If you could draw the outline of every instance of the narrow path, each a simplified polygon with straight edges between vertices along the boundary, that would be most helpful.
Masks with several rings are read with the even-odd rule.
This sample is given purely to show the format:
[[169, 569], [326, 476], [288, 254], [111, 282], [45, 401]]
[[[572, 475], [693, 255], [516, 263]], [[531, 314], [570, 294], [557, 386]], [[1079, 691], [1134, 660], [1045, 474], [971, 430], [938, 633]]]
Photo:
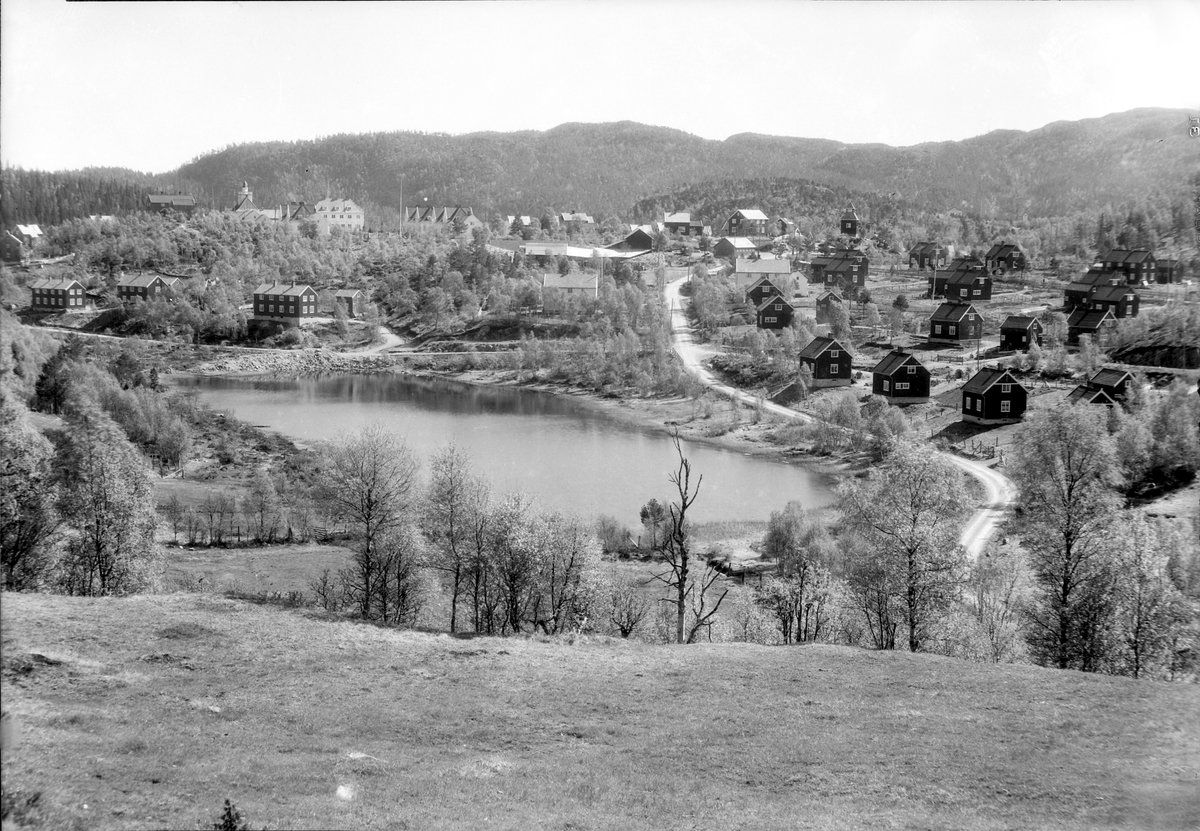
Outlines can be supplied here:
[[[1015, 498], [1015, 490], [1010, 480], [989, 467], [944, 451], [942, 457], [981, 482], [986, 492], [986, 504], [975, 512], [964, 527], [960, 541], [970, 557], [977, 558], [997, 528], [1005, 513]], [[760, 405], [756, 396], [718, 381], [702, 364], [706, 351], [696, 343], [684, 312], [680, 290], [685, 280], [681, 279], [667, 284], [664, 289], [664, 297], [671, 314], [672, 343], [686, 370], [715, 392], [729, 398], [751, 406]], [[815, 420], [812, 416], [769, 402], [762, 402], [763, 410], [786, 418], [810, 423]]]

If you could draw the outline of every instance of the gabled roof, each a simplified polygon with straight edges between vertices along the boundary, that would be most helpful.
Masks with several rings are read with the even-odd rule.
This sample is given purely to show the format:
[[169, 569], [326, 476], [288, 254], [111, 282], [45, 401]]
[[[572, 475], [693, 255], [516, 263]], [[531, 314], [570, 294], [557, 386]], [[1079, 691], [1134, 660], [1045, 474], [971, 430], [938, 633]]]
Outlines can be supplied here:
[[18, 224], [17, 227], [18, 232], [23, 235], [37, 238], [43, 235], [43, 233], [38, 224], [30, 224], [26, 225]]
[[1132, 381], [1132, 374], [1127, 371], [1110, 368], [1101, 368], [1089, 379], [1088, 383], [1093, 386], [1115, 387], [1128, 381]]
[[924, 365], [911, 353], [900, 349], [895, 349], [883, 358], [873, 369], [872, 373], [890, 376], [903, 367], [911, 363], [925, 369]]
[[357, 289], [343, 289], [335, 292], [334, 294], [335, 298], [340, 298], [344, 297], [351, 298], [358, 296], [365, 296], [361, 290]]
[[734, 212], [733, 216], [741, 215], [742, 218], [746, 220], [759, 221], [767, 221], [768, 217], [760, 210], [756, 209], [739, 209]]
[[592, 291], [598, 290], [598, 276], [594, 274], [587, 274], [579, 272], [574, 272], [566, 275], [555, 273], [543, 273], [543, 289], [580, 289]]
[[1074, 280], [1071, 285], [1078, 283], [1088, 286], [1096, 286], [1104, 284], [1110, 284], [1115, 279], [1121, 279], [1119, 275], [1115, 276], [1113, 271], [1095, 267], [1090, 267], [1085, 273]]
[[1023, 254], [1023, 253], [1018, 245], [1004, 242], [994, 244], [990, 247], [985, 256], [985, 259], [998, 259], [1007, 257], [1013, 253]]
[[782, 295], [782, 291], [768, 276], [764, 275], [753, 281], [745, 290], [748, 293], [756, 288], [766, 285], [774, 289]]
[[852, 204], [842, 216], [840, 220], [859, 220], [858, 216], [854, 210]]
[[998, 382], [1011, 383], [1019, 386], [1023, 386], [1011, 375], [1010, 370], [987, 367], [983, 367], [963, 386], [962, 391], [977, 394], [984, 393]]
[[274, 296], [299, 296], [309, 292], [316, 292], [309, 285], [305, 284], [277, 283], [262, 283], [255, 289], [254, 294]]
[[1142, 249], [1127, 249], [1113, 248], [1102, 258], [1102, 262], [1109, 264], [1135, 264], [1143, 262], [1154, 256], [1150, 251]]
[[1115, 401], [1102, 389], [1094, 389], [1085, 384], [1076, 387], [1065, 399], [1066, 402], [1071, 404], [1080, 403], [1104, 404], [1110, 406], [1115, 406]]
[[936, 244], [932, 242], [918, 242], [910, 249], [909, 254], [910, 257], [923, 255], [928, 256], [933, 256], [937, 250]]
[[991, 277], [984, 269], [972, 267], [962, 267], [951, 273], [947, 278], [947, 286], [969, 286], [974, 284], [978, 280], [990, 283]]
[[667, 223], [674, 224], [691, 224], [691, 214], [688, 212], [680, 212], [678, 213], [666, 214], [663, 221], [665, 225]]
[[562, 222], [577, 221], [587, 223], [594, 223], [593, 217], [583, 212], [563, 212], [560, 216]]
[[1116, 322], [1111, 310], [1090, 310], [1076, 309], [1068, 318], [1068, 327], [1092, 330], [1098, 329], [1104, 322]]
[[29, 284], [30, 289], [49, 290], [64, 290], [76, 286], [83, 286], [78, 280], [68, 277], [63, 278], [42, 278]]
[[1009, 315], [1003, 322], [1000, 327], [1001, 331], [1006, 330], [1018, 330], [1025, 331], [1035, 326], [1039, 329], [1043, 328], [1035, 316]]
[[979, 314], [970, 303], [962, 303], [944, 302], [933, 313], [930, 318], [931, 321], [943, 321], [958, 322], [964, 319], [968, 313]]
[[315, 210], [321, 212], [339, 212], [359, 211], [363, 210], [351, 199], [340, 199], [328, 198], [320, 200], [316, 203]]
[[756, 313], [762, 313], [768, 305], [779, 304], [786, 305], [789, 309], [794, 311], [794, 308], [788, 300], [780, 295], [774, 295], [766, 298], [759, 304], [756, 310]]
[[833, 338], [824, 336], [818, 336], [803, 349], [799, 354], [800, 358], [814, 359], [829, 349], [835, 349], [848, 352], [848, 350]]
[[735, 272], [751, 274], [759, 273], [764, 274], [791, 274], [791, 268], [790, 261], [783, 259], [753, 259], [740, 257], [736, 259]]
[[[119, 280], [117, 284], [118, 287], [147, 287], [160, 280], [168, 285], [172, 284], [169, 280], [158, 275], [140, 275], [132, 277], [124, 277]], [[178, 282], [178, 278], [174, 278], [174, 282]]]
[[1136, 299], [1136, 292], [1125, 286], [1111, 286], [1105, 285], [1092, 288], [1092, 299], [1104, 302], [1119, 302], [1128, 295], [1132, 295]]
[[832, 301], [839, 303], [845, 302], [838, 291], [831, 289], [827, 289], [819, 294], [816, 299], [817, 303]]
[[195, 198], [189, 195], [177, 194], [148, 194], [147, 199], [150, 204], [156, 206], [183, 207], [194, 207], [196, 203]]
[[722, 238], [717, 242], [726, 241], [732, 244], [734, 248], [739, 249], [749, 248], [752, 249], [756, 249], [756, 246], [754, 242], [748, 238], [744, 237], [733, 237], [727, 236]]

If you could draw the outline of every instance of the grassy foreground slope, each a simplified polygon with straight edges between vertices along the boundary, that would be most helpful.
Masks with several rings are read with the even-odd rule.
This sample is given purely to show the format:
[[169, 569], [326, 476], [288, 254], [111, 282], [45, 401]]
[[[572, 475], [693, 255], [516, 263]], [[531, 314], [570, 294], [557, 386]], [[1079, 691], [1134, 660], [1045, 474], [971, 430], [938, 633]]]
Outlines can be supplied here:
[[260, 828], [623, 828], [1184, 828], [1200, 817], [1200, 688], [1011, 666], [994, 667], [932, 657], [834, 647], [772, 648], [730, 644], [677, 648], [604, 640], [455, 639], [323, 620], [203, 594], [92, 599], [4, 594], [4, 709], [17, 715], [17, 747], [4, 751], [4, 786], [40, 791], [52, 814], [45, 824], [98, 828], [195, 828], [213, 822], [227, 796]]

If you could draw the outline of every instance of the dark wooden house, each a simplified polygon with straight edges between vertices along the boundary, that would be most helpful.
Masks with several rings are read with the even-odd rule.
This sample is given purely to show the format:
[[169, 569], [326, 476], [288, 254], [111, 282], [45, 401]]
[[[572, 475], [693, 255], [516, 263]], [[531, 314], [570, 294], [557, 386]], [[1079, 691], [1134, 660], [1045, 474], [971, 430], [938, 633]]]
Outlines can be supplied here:
[[1069, 315], [1067, 323], [1068, 329], [1068, 344], [1073, 345], [1079, 345], [1081, 335], [1090, 335], [1097, 344], [1102, 346], [1106, 344], [1112, 331], [1116, 326], [1116, 319], [1110, 310], [1099, 310], [1077, 309]]
[[767, 236], [769, 219], [760, 209], [737, 209], [724, 224], [728, 234], [732, 236]]
[[818, 388], [850, 385], [852, 381], [852, 355], [833, 338], [821, 336], [816, 338], [805, 347], [799, 354], [800, 361], [809, 366], [812, 376], [812, 388]]
[[834, 309], [845, 309], [845, 303], [841, 295], [835, 290], [830, 289], [820, 293], [815, 300], [815, 316], [817, 324], [831, 324], [834, 317]]
[[987, 425], [1019, 422], [1023, 417], [1027, 402], [1027, 391], [1007, 369], [986, 367], [979, 370], [962, 388], [962, 421]]
[[1043, 337], [1043, 327], [1036, 317], [1019, 315], [1011, 315], [1002, 322], [1000, 329], [1000, 343], [999, 348], [1003, 351], [1026, 351], [1035, 343], [1041, 346]]
[[1123, 400], [1127, 397], [1129, 388], [1134, 382], [1132, 374], [1128, 371], [1112, 368], [1101, 368], [1088, 380], [1087, 385], [1093, 389], [1102, 390], [1114, 400]]
[[1094, 288], [1089, 299], [1089, 305], [1092, 310], [1110, 310], [1115, 318], [1119, 319], [1136, 317], [1139, 309], [1139, 297], [1132, 287], [1124, 286], [1100, 286]]
[[918, 242], [909, 252], [908, 265], [910, 269], [921, 269], [941, 267], [946, 265], [949, 254], [948, 249], [933, 242]]
[[20, 262], [24, 257], [24, 246], [22, 241], [16, 236], [9, 231], [5, 231], [2, 237], [0, 237], [0, 258], [5, 262]]
[[859, 237], [860, 233], [860, 219], [851, 205], [841, 217], [839, 226], [841, 235], [848, 237], [855, 238]]
[[611, 250], [622, 251], [652, 251], [654, 243], [652, 236], [644, 230], [640, 228], [635, 228], [623, 239], [618, 242], [608, 245], [607, 248]]
[[349, 318], [357, 318], [362, 314], [366, 296], [361, 290], [355, 289], [343, 289], [335, 292], [334, 297], [335, 304], [343, 306]]
[[1019, 246], [1005, 242], [1001, 242], [991, 246], [984, 257], [986, 269], [991, 273], [1002, 275], [1012, 271], [1025, 271], [1027, 267], [1027, 261], [1026, 256]]
[[794, 309], [789, 301], [781, 296], [769, 296], [756, 309], [756, 325], [762, 329], [782, 329], [787, 327], [791, 322], [794, 315]]
[[130, 303], [136, 300], [147, 301], [158, 298], [166, 298], [170, 296], [175, 286], [181, 282], [180, 278], [157, 275], [141, 275], [130, 277], [123, 277], [117, 284], [117, 295], [119, 300], [124, 303]]
[[947, 302], [941, 304], [930, 317], [928, 340], [932, 342], [956, 344], [965, 344], [978, 339], [982, 336], [982, 318], [974, 306], [968, 303], [955, 303]]
[[900, 405], [907, 404], [923, 403], [929, 400], [931, 376], [929, 370], [911, 353], [897, 348], [883, 358], [872, 370], [873, 393], [885, 397], [892, 403]]
[[186, 214], [191, 214], [196, 206], [196, 199], [190, 195], [178, 194], [147, 194], [145, 206], [147, 211], [163, 213], [170, 211]]
[[1127, 284], [1132, 285], [1157, 282], [1157, 260], [1152, 252], [1142, 249], [1130, 249], [1112, 248], [1100, 260], [1101, 268], [1106, 271], [1114, 271], [1123, 275]]
[[1100, 287], [1126, 285], [1122, 276], [1119, 272], [1105, 270], [1098, 267], [1092, 267], [1084, 274], [1069, 284], [1064, 291], [1064, 305], [1066, 309], [1085, 308], [1089, 307], [1092, 294], [1095, 289]]
[[257, 320], [273, 320], [298, 325], [301, 320], [317, 316], [317, 292], [311, 286], [304, 284], [274, 282], [261, 284], [253, 291], [253, 318]]
[[783, 291], [769, 278], [763, 275], [746, 289], [747, 300], [757, 309], [768, 297], [778, 297], [786, 299]]
[[86, 297], [84, 287], [79, 281], [72, 278], [43, 278], [32, 282], [29, 286], [31, 293], [31, 306], [34, 311], [43, 312], [61, 312], [82, 311], [90, 305], [91, 301]]
[[664, 229], [667, 234], [676, 234], [686, 236], [691, 235], [691, 229], [692, 225], [691, 214], [686, 212], [680, 212], [665, 215], [663, 222]]
[[748, 258], [759, 250], [753, 241], [744, 237], [727, 237], [720, 238], [713, 246], [713, 256], [734, 262], [738, 257]]
[[1160, 284], [1170, 284], [1182, 282], [1183, 277], [1183, 266], [1182, 261], [1175, 259], [1159, 259], [1156, 265], [1156, 282]]
[[992, 294], [992, 278], [983, 268], [967, 267], [960, 267], [947, 276], [944, 294], [947, 301], [965, 303], [991, 300]]

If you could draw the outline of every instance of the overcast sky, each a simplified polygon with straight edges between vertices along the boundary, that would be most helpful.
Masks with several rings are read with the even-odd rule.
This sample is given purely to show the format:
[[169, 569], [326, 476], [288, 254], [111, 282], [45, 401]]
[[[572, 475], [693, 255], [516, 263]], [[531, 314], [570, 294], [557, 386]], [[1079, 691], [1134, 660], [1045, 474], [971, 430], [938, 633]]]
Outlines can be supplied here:
[[708, 2], [697, 0], [405, 3], [66, 3], [59, 0], [4, 0], [0, 5], [0, 155], [6, 164], [51, 170], [110, 165], [162, 173], [227, 144], [394, 130], [445, 132], [543, 130], [565, 122], [630, 120], [672, 127], [712, 139], [748, 132], [900, 145], [965, 138], [1002, 128], [1023, 130], [1140, 107], [1190, 108], [1200, 115], [1200, 64], [1196, 60], [1200, 5], [1194, 0], [1091, 2]]

